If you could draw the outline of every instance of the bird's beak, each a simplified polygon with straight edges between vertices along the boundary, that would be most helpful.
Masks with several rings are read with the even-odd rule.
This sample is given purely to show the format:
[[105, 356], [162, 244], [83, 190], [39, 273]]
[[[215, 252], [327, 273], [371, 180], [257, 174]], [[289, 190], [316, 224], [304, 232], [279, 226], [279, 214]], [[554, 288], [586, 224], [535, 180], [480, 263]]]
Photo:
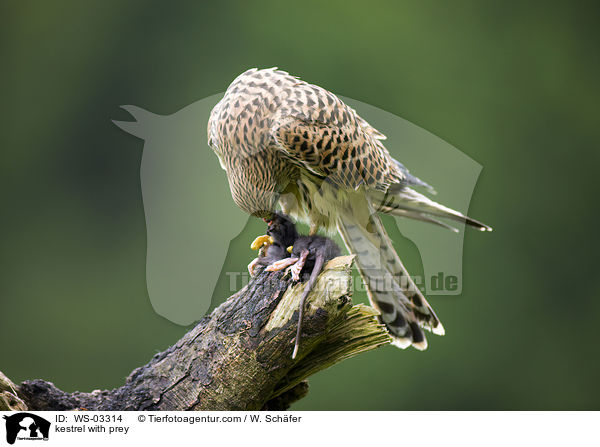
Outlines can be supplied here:
[[291, 254], [293, 249], [293, 246], [290, 246], [286, 248], [287, 252]]

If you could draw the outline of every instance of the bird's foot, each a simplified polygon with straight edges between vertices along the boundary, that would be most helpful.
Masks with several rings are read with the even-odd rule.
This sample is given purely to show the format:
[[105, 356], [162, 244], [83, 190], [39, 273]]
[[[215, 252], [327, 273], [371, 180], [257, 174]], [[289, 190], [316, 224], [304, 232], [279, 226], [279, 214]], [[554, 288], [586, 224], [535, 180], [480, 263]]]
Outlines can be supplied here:
[[264, 246], [268, 246], [274, 243], [274, 241], [272, 237], [268, 235], [263, 235], [256, 237], [252, 243], [251, 242], [250, 248], [253, 250], [258, 250], [262, 247]]

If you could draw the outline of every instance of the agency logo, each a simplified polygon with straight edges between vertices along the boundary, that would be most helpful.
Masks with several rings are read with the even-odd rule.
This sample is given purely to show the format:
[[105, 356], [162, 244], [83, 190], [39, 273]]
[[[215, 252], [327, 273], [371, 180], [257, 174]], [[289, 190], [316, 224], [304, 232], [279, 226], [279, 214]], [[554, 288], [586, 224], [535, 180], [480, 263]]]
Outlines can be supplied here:
[[6, 439], [9, 444], [14, 444], [16, 440], [48, 440], [51, 423], [45, 419], [35, 414], [25, 412], [21, 412], [10, 416], [4, 416], [6, 428]]

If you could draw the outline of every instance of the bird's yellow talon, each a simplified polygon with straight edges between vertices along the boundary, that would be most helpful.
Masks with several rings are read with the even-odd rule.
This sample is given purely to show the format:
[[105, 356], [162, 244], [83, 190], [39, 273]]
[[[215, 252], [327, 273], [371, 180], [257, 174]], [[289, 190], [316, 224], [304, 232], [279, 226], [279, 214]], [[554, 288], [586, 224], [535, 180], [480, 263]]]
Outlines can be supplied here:
[[264, 245], [270, 245], [274, 243], [274, 241], [272, 237], [268, 235], [262, 235], [254, 239], [250, 246], [252, 250], [258, 250]]
[[286, 251], [291, 254], [293, 249], [293, 246], [288, 246], [290, 247], [287, 247]]

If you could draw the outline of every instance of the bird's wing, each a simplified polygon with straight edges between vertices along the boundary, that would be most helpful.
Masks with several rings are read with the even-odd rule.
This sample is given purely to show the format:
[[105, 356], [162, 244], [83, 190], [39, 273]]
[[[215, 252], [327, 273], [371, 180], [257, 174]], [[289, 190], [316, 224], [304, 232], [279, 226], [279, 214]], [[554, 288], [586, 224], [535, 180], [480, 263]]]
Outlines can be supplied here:
[[270, 132], [278, 148], [292, 162], [344, 188], [356, 189], [363, 185], [370, 189], [386, 191], [391, 184], [401, 184], [407, 180], [407, 176], [380, 141], [386, 137], [373, 128], [352, 109], [331, 93], [316, 86], [302, 83], [294, 90], [294, 94], [275, 116]]

